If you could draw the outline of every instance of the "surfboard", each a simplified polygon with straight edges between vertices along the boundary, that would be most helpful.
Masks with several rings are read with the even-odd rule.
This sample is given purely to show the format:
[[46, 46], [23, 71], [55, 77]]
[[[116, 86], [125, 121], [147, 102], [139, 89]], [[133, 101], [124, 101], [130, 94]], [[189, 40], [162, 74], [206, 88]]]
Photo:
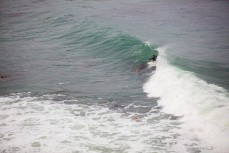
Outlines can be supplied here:
[[156, 67], [156, 62], [152, 61], [147, 63], [148, 64], [148, 68], [155, 67]]

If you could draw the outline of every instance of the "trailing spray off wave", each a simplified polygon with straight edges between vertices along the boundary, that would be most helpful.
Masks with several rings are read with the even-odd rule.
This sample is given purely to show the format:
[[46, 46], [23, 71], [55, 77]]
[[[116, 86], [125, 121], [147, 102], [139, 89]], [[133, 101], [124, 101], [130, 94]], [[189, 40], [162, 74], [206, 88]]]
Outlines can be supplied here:
[[166, 47], [158, 49], [160, 55], [158, 59], [157, 66], [157, 70], [149, 79], [144, 85], [143, 88], [144, 92], [148, 93], [148, 97], [160, 97], [159, 104], [163, 106], [164, 112], [169, 113], [180, 116], [183, 116], [182, 119], [184, 122], [183, 128], [191, 132], [189, 134], [196, 136], [197, 139], [203, 139], [212, 146], [215, 152], [225, 152], [229, 150], [229, 141], [228, 137], [229, 133], [229, 120], [228, 122], [229, 114], [228, 116], [229, 108], [229, 99], [227, 91], [220, 87], [212, 84], [209, 84], [202, 80], [198, 78], [193, 74], [179, 69], [171, 65], [167, 62], [165, 53]]

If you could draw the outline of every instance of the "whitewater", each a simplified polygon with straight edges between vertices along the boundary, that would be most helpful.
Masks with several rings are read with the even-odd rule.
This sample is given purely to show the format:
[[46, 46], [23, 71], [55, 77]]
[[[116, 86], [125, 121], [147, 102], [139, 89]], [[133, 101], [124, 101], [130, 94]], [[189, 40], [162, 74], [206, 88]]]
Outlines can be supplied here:
[[190, 135], [194, 135], [198, 139], [203, 139], [212, 146], [214, 146], [214, 152], [226, 152], [229, 150], [228, 146], [229, 146], [228, 140], [229, 129], [228, 114], [229, 108], [228, 103], [229, 99], [227, 90], [224, 89], [216, 85], [208, 83], [200, 79], [190, 72], [179, 69], [170, 65], [166, 59], [166, 51], [168, 46], [164, 47], [158, 48], [160, 55], [158, 59], [157, 65], [157, 69], [143, 86], [143, 90], [148, 94], [148, 97], [160, 97], [158, 103], [163, 106], [163, 111], [170, 114], [173, 114], [182, 118], [181, 120], [185, 124], [181, 126], [188, 131], [185, 132], [190, 132]]
[[[224, 0], [219, 1], [209, 0], [200, 1], [192, 0], [187, 1], [179, 0], [170, 1], [162, 0], [130, 0], [124, 1], [102, 0], [58, 0], [54, 1], [48, 0], [0, 0], [0, 7], [0, 149], [0, 153], [147, 153], [227, 153], [229, 149], [229, 122], [228, 118], [229, 106], [229, 60], [228, 48], [229, 29], [228, 2]], [[158, 55], [156, 63], [149, 61], [154, 55]]]

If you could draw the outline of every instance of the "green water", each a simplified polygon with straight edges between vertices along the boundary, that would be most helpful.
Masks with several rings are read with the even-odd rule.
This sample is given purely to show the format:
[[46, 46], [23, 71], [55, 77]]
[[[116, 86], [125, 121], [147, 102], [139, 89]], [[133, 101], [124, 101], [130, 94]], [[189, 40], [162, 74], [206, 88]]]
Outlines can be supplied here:
[[[153, 1], [143, 0], [114, 1], [110, 0], [59, 0], [55, 1], [47, 0], [22, 0], [18, 1], [8, 0], [0, 0], [0, 73], [3, 77], [0, 81], [0, 146], [0, 152], [42, 152], [65, 153], [108, 152], [116, 153], [165, 152], [191, 153], [208, 152], [222, 152], [228, 149], [228, 90], [229, 86], [228, 21], [228, 1], [200, 1], [188, 1], [176, 0], [172, 1], [157, 0]], [[158, 55], [156, 66], [150, 67], [149, 59], [154, 55]]]

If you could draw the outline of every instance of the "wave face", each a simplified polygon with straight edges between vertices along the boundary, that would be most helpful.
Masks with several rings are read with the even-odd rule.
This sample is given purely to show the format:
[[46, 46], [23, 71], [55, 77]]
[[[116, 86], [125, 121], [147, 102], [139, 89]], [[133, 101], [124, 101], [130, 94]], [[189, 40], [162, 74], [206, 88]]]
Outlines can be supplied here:
[[[0, 139], [0, 153], [22, 153], [26, 152], [51, 153], [116, 153], [144, 153], [159, 152], [194, 153], [225, 152], [229, 151], [228, 128], [228, 71], [228, 36], [227, 1], [217, 1], [207, 0], [196, 3], [195, 0], [187, 2], [181, 0], [165, 1], [133, 0], [129, 1], [97, 0], [59, 0], [55, 1], [47, 0], [22, 0], [18, 1], [6, 0], [0, 0]], [[149, 59], [155, 54], [159, 54], [156, 67], [150, 67]]]
[[143, 42], [137, 38], [121, 32], [115, 31], [113, 29], [100, 26], [95, 23], [91, 22], [83, 22], [78, 24], [78, 25], [74, 27], [64, 35], [56, 39], [63, 39], [67, 40], [66, 46], [73, 45], [77, 44], [77, 46], [85, 50], [89, 53], [89, 55], [95, 58], [102, 58], [105, 63], [111, 63], [111, 65], [118, 63], [123, 63], [130, 62], [138, 64], [144, 62], [148, 61], [153, 55], [157, 54], [157, 49], [156, 51], [157, 46], [152, 46], [147, 42]]
[[[2, 69], [13, 83], [17, 84], [17, 88], [7, 88], [9, 82], [3, 82], [2, 87], [6, 88], [5, 93], [20, 92], [35, 92], [39, 93], [54, 92], [62, 90], [80, 91], [88, 94], [97, 95], [100, 90], [96, 90], [98, 86], [106, 86], [107, 81], [111, 83], [116, 80], [125, 81], [129, 74], [134, 74], [137, 66], [146, 63], [153, 55], [157, 54], [156, 46], [154, 46], [142, 41], [136, 37], [123, 33], [99, 24], [93, 21], [70, 21], [75, 18], [69, 15], [64, 18], [66, 23], [63, 26], [63, 21], [58, 18], [46, 21], [45, 23], [53, 28], [61, 29], [57, 34], [54, 30], [40, 32], [44, 26], [38, 25], [37, 29], [15, 29], [15, 35], [22, 36], [19, 38], [12, 37], [16, 40], [3, 42], [2, 42], [5, 47], [13, 46], [12, 52], [17, 52], [10, 58], [7, 52], [2, 54]], [[113, 92], [122, 92], [123, 83], [113, 85]], [[101, 89], [101, 94], [110, 94], [111, 90], [110, 89], [105, 91]], [[88, 81], [94, 84], [94, 87], [90, 87], [86, 84]], [[18, 41], [23, 41], [18, 47], [13, 47], [18, 45]], [[32, 38], [31, 46], [27, 44]], [[45, 35], [44, 39], [41, 39], [41, 35]], [[67, 30], [62, 30], [65, 28], [67, 23]], [[133, 84], [135, 84], [136, 80], [132, 80]], [[22, 58], [18, 58], [23, 54], [24, 54]], [[36, 33], [33, 35], [29, 34], [31, 33]], [[11, 38], [3, 38], [5, 39], [12, 39]]]

